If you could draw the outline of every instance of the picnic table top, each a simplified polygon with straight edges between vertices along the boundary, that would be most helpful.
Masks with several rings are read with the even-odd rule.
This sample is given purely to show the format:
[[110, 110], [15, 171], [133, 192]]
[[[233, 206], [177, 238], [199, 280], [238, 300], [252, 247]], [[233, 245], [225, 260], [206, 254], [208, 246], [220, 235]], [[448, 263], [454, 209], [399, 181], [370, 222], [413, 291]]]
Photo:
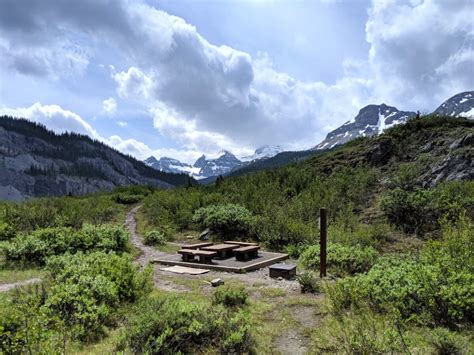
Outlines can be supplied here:
[[224, 241], [224, 244], [232, 244], [244, 246], [258, 246], [258, 243], [250, 242], [233, 241]]
[[216, 244], [214, 245], [213, 245], [201, 248], [204, 250], [221, 251], [223, 251], [230, 250], [239, 248], [240, 247], [239, 245], [229, 244]]
[[193, 249], [181, 249], [177, 252], [180, 253], [191, 254], [196, 255], [211, 256], [216, 255], [216, 252], [214, 251], [199, 250]]
[[181, 248], [184, 249], [194, 249], [209, 246], [213, 244], [214, 243], [206, 242], [201, 242], [203, 243], [186, 244], [181, 245]]
[[292, 270], [296, 268], [296, 265], [294, 264], [279, 263], [277, 264], [276, 264], [269, 266], [269, 269], [284, 270]]
[[236, 252], [241, 252], [252, 251], [260, 249], [260, 246], [256, 245], [252, 245], [248, 246], [241, 246], [240, 248], [233, 250]]

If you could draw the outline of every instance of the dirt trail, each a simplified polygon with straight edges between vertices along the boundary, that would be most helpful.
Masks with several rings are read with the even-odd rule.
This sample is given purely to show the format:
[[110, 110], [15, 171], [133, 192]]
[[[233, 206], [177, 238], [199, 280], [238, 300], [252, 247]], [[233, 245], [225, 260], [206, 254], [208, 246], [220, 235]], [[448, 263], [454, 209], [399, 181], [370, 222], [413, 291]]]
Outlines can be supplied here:
[[41, 279], [39, 278], [32, 278], [34, 279], [30, 279], [13, 283], [1, 284], [0, 285], [0, 292], [5, 292], [15, 288], [18, 287], [41, 282]]
[[136, 248], [140, 250], [140, 254], [136, 260], [139, 263], [143, 266], [147, 264], [151, 261], [159, 257], [167, 255], [166, 253], [158, 251], [152, 247], [145, 245], [142, 240], [138, 235], [136, 231], [136, 221], [135, 216], [138, 210], [142, 206], [137, 206], [128, 212], [126, 217], [125, 224], [126, 228], [130, 231], [131, 237], [131, 242]]

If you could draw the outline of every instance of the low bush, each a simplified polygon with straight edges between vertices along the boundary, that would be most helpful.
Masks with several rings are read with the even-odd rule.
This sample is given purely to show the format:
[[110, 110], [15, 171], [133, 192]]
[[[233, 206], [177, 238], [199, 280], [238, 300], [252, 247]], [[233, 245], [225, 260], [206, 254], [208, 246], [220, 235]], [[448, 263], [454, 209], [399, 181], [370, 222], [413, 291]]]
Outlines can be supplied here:
[[143, 195], [137, 195], [119, 194], [115, 194], [112, 198], [114, 202], [121, 204], [128, 205], [130, 205], [135, 204], [141, 201], [142, 201], [145, 196]]
[[315, 273], [310, 271], [306, 271], [301, 273], [297, 276], [297, 279], [300, 285], [302, 294], [303, 293], [319, 293], [320, 289], [320, 284], [316, 277]]
[[[370, 269], [375, 262], [378, 254], [372, 247], [347, 246], [335, 243], [333, 244], [329, 244], [327, 248], [327, 266], [330, 271], [339, 276], [347, 274], [354, 274], [366, 272]], [[319, 245], [314, 245], [307, 248], [301, 255], [299, 260], [304, 267], [315, 270], [319, 269], [320, 263], [320, 249]]]
[[80, 231], [76, 231], [68, 227], [56, 227], [39, 229], [29, 234], [20, 235], [2, 244], [1, 248], [5, 256], [8, 261], [19, 261], [33, 263], [44, 263], [45, 259], [49, 256], [62, 254], [66, 252], [74, 253], [80, 251], [92, 251], [96, 250], [111, 251], [124, 251], [129, 238], [129, 234], [124, 228], [111, 225], [106, 225], [94, 226], [89, 224], [85, 224]]
[[67, 342], [94, 340], [104, 335], [105, 327], [113, 323], [122, 304], [139, 300], [152, 290], [151, 267], [141, 271], [132, 262], [130, 256], [120, 256], [113, 253], [95, 252], [88, 254], [78, 253], [74, 255], [68, 254], [49, 258], [46, 268], [49, 273], [40, 284], [17, 290], [12, 300], [0, 299], [0, 311], [0, 353], [67, 353]]
[[144, 237], [144, 243], [147, 245], [162, 245], [166, 243], [166, 238], [163, 232], [155, 230], [146, 233]]
[[48, 259], [47, 268], [51, 285], [46, 297], [43, 308], [52, 318], [56, 317], [62, 320], [66, 327], [73, 329], [73, 333], [78, 339], [83, 340], [97, 337], [103, 334], [103, 328], [120, 303], [136, 301], [150, 292], [152, 288], [151, 277], [151, 268], [140, 272], [138, 267], [132, 264], [131, 258], [127, 256], [119, 256], [113, 253], [95, 252], [90, 254], [78, 253], [74, 255], [55, 256]]
[[462, 336], [445, 328], [435, 328], [431, 333], [428, 339], [428, 341], [433, 348], [436, 354], [443, 355], [455, 355], [464, 353], [467, 347], [465, 342]]
[[250, 329], [247, 319], [248, 315], [238, 312], [232, 314], [221, 306], [213, 306], [196, 302], [192, 302], [176, 297], [151, 297], [140, 303], [127, 319], [127, 329], [123, 332], [118, 348], [124, 351], [127, 347], [134, 353], [174, 354], [179, 353], [204, 353], [209, 349], [214, 349], [221, 353], [246, 353], [251, 349], [251, 342]]
[[328, 288], [328, 297], [336, 313], [353, 305], [357, 305], [361, 300], [368, 301], [372, 308], [380, 312], [388, 312], [408, 321], [432, 325], [454, 325], [462, 322], [473, 322], [474, 298], [474, 272], [472, 260], [472, 251], [474, 247], [473, 226], [469, 220], [462, 218], [453, 226], [445, 225], [442, 241], [433, 241], [427, 244], [418, 257], [390, 257], [381, 259], [367, 274], [345, 279], [337, 282], [334, 286]]
[[284, 251], [288, 254], [290, 258], [297, 259], [298, 259], [306, 248], [308, 248], [308, 245], [298, 244], [291, 244], [284, 247]]
[[404, 349], [398, 333], [390, 321], [379, 316], [366, 307], [359, 310], [346, 312], [337, 317], [329, 317], [322, 327], [318, 328], [315, 335], [315, 346], [319, 351], [314, 353], [355, 354], [402, 354]]
[[15, 237], [16, 233], [14, 227], [4, 222], [0, 222], [0, 241], [10, 240], [11, 239]]
[[240, 286], [225, 285], [220, 287], [214, 292], [213, 297], [213, 304], [221, 304], [227, 307], [237, 307], [245, 305], [247, 302], [248, 294], [244, 287]]
[[251, 231], [252, 221], [252, 213], [243, 206], [232, 204], [227, 204], [225, 205], [213, 205], [197, 210], [192, 220], [203, 228], [209, 228], [216, 233], [227, 236], [241, 236], [247, 234]]
[[406, 233], [414, 233], [421, 236], [441, 229], [439, 222], [442, 217], [447, 217], [452, 223], [461, 214], [465, 212], [472, 214], [474, 211], [474, 182], [453, 182], [440, 184], [432, 189], [425, 189], [414, 186], [408, 187], [404, 185], [397, 187], [385, 194], [382, 200], [381, 205], [382, 210], [386, 215], [390, 222]]

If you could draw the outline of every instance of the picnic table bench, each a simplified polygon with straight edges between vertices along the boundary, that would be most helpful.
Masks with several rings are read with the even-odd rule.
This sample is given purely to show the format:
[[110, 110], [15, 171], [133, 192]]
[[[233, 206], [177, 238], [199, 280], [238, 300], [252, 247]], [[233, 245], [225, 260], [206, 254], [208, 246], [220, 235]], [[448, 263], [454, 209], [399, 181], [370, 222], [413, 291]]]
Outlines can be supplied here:
[[233, 244], [243, 246], [258, 246], [258, 243], [250, 242], [233, 241], [224, 241], [224, 244]]
[[257, 245], [250, 245], [248, 246], [242, 246], [238, 249], [234, 249], [233, 252], [235, 256], [238, 261], [246, 261], [250, 259], [250, 258], [254, 258], [258, 256], [258, 250], [261, 248]]
[[233, 244], [232, 244], [215, 244], [217, 245], [212, 245], [204, 247], [203, 246], [202, 250], [217, 252], [217, 257], [221, 258], [225, 258], [233, 256], [232, 250], [237, 249], [241, 246]]
[[185, 244], [181, 245], [181, 248], [184, 249], [198, 249], [212, 245], [213, 245], [213, 243], [207, 242], [201, 242], [203, 243]]
[[181, 249], [177, 252], [182, 255], [182, 260], [186, 262], [194, 261], [195, 256], [199, 256], [199, 262], [208, 264], [212, 262], [212, 258], [216, 256], [217, 252], [194, 249]]

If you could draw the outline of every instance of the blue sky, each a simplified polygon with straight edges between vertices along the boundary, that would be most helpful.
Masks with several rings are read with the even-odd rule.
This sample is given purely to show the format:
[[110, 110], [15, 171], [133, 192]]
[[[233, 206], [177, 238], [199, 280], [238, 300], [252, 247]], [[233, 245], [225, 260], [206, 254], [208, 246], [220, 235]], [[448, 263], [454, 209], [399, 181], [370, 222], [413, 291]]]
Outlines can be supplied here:
[[330, 131], [353, 117], [364, 105], [383, 102], [404, 110], [432, 111], [444, 100], [456, 93], [474, 88], [474, 2], [467, 0], [310, 0], [306, 1], [160, 0], [137, 1], [127, 0], [1, 0], [0, 5], [0, 112], [24, 117], [40, 122], [57, 131], [73, 130], [90, 135], [140, 159], [150, 156], [171, 156], [190, 163], [203, 153], [212, 155], [224, 148], [244, 157], [263, 144], [280, 145], [287, 149], [302, 149], [314, 146]]

